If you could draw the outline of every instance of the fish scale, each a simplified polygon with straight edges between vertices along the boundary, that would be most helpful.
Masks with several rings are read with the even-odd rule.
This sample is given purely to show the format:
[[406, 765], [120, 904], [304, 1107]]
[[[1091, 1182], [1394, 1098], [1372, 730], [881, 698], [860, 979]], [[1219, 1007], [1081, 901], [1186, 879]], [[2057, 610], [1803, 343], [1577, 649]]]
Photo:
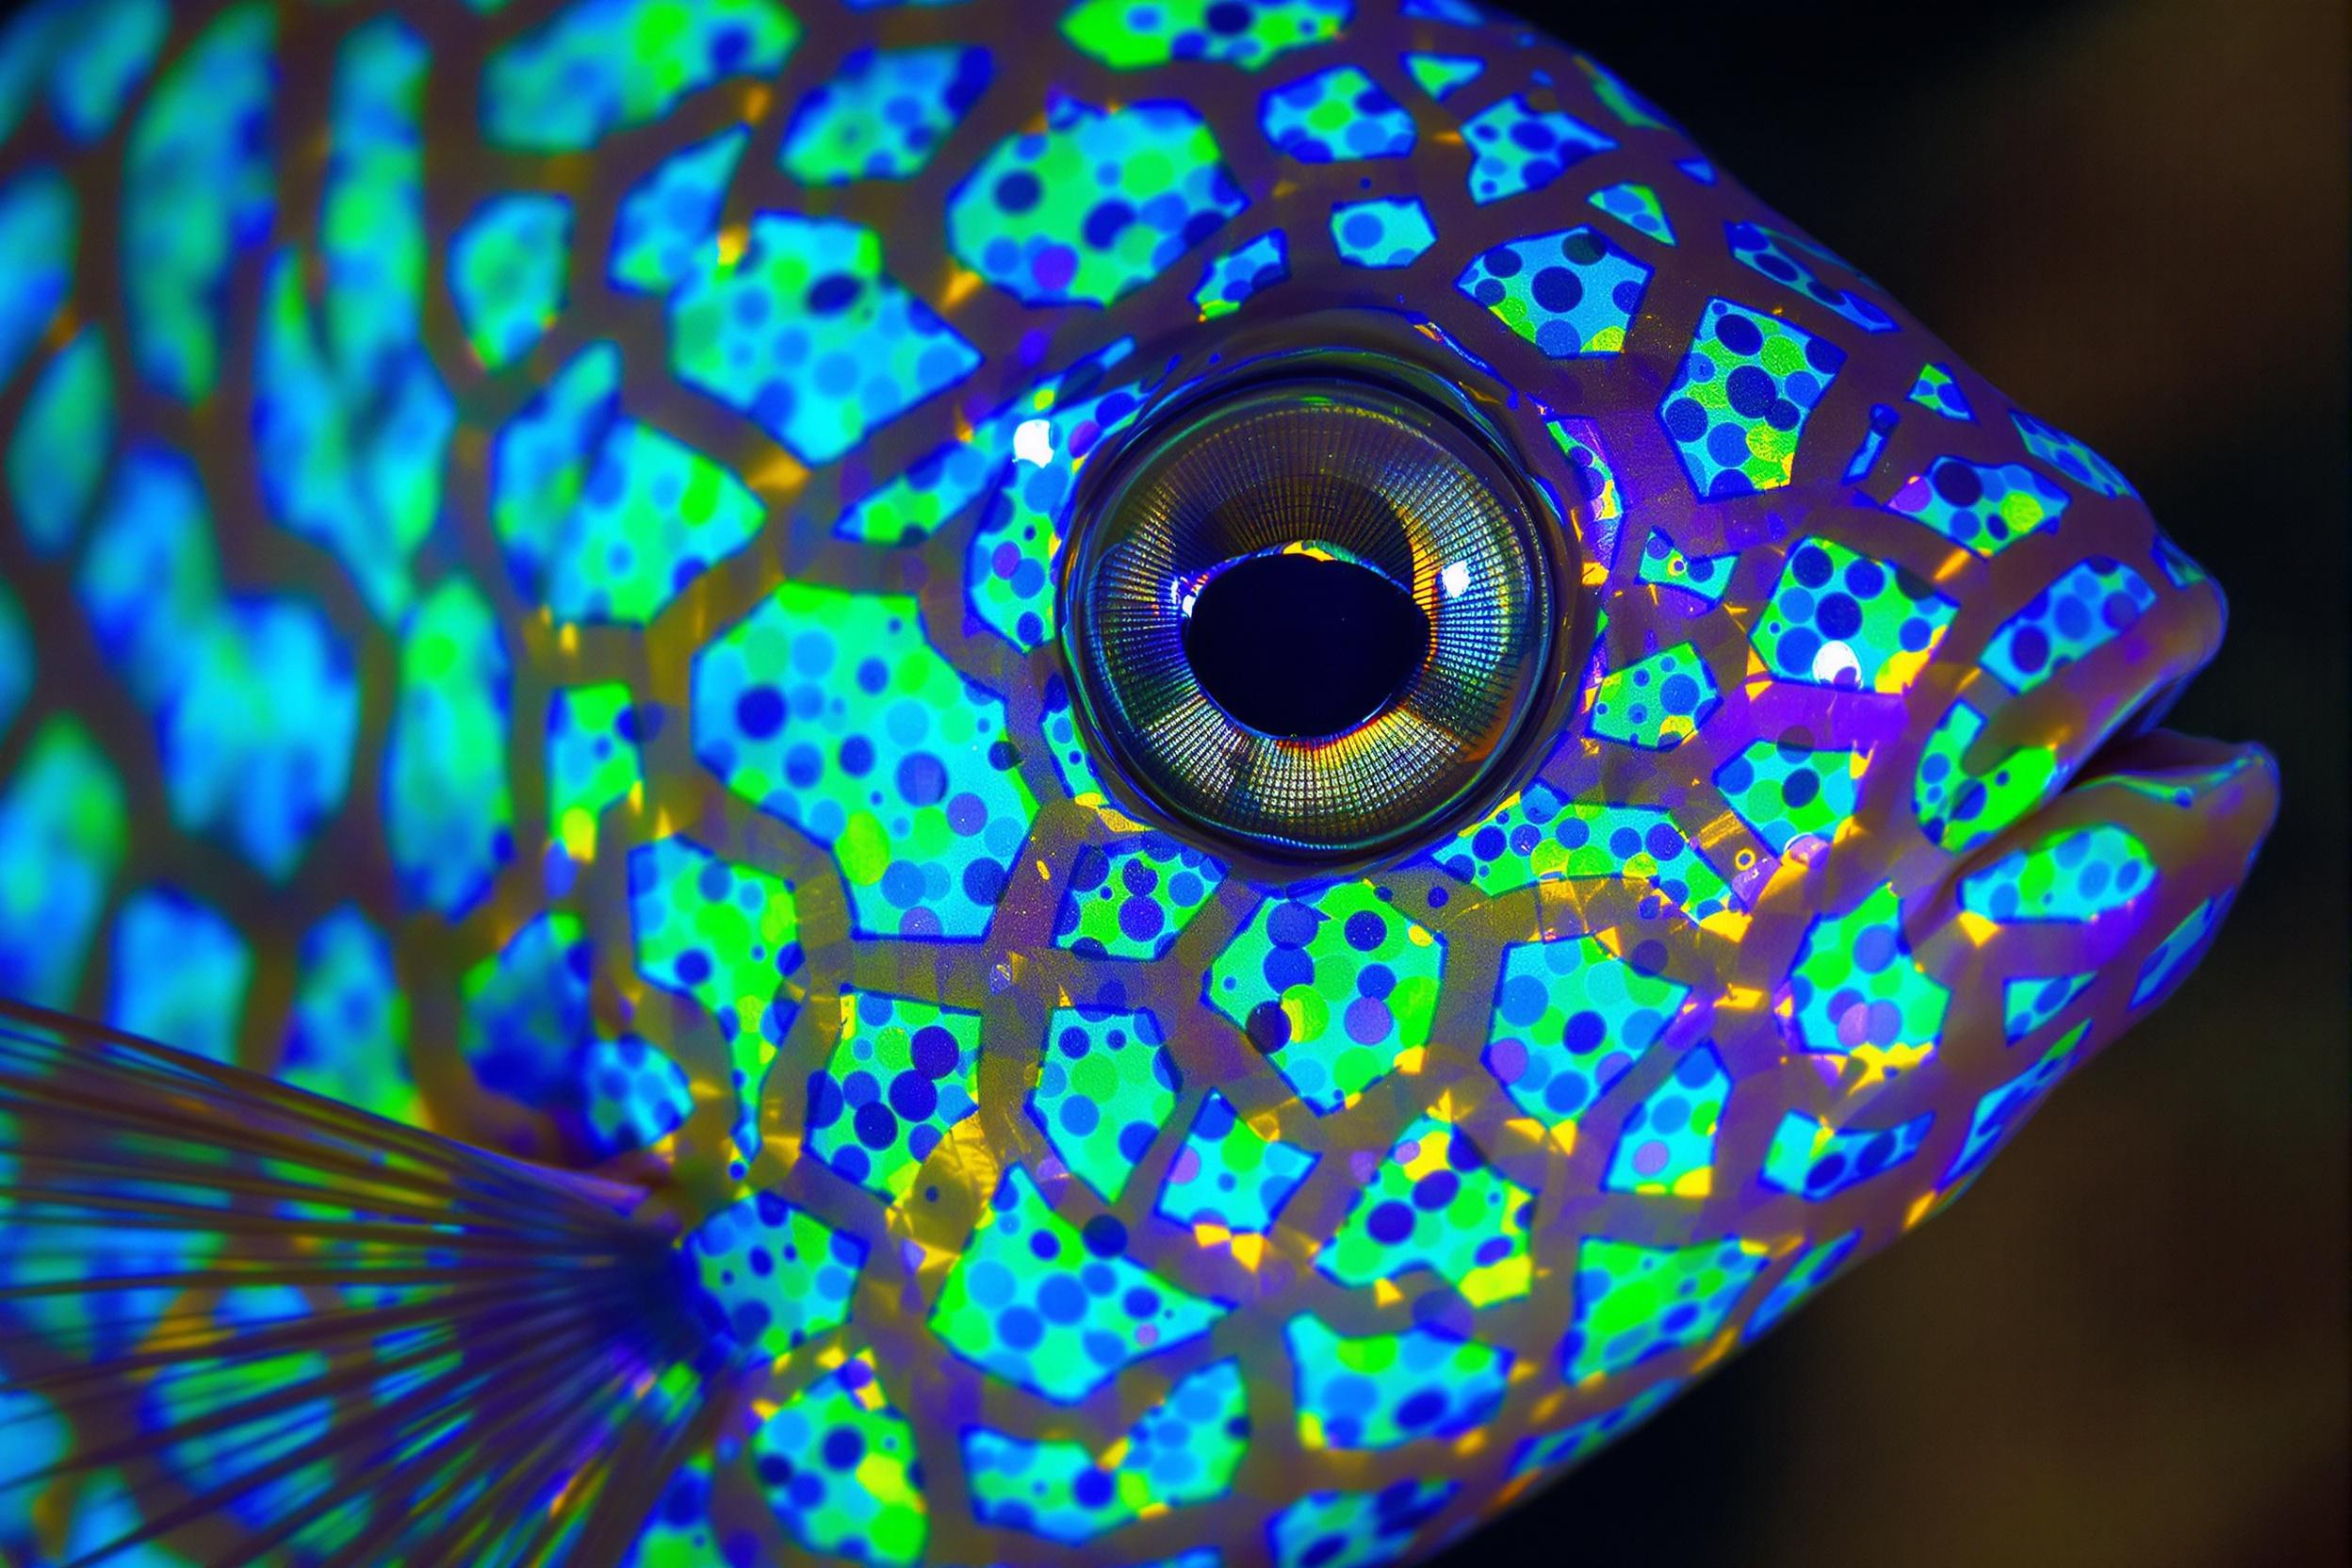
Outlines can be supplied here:
[[[2276, 807], [2266, 754], [2142, 730], [2219, 643], [2221, 596], [2090, 447], [2017, 409], [1859, 272], [1762, 205], [1602, 64], [1463, 0], [472, 0], [466, 5], [47, 0], [0, 41], [0, 1148], [17, 1225], [0, 1237], [1, 1401], [32, 1437], [0, 1505], [0, 1542], [62, 1561], [406, 1561], [1377, 1563], [1424, 1557], [1562, 1473], [1961, 1190], [2047, 1090], [2179, 981], [2216, 927]], [[1162, 803], [1109, 732], [1071, 613], [1114, 481], [1176, 416], [1299, 363], [1428, 390], [1527, 487], [1558, 610], [1527, 726], [1453, 805], [1377, 852], [1314, 862], [1264, 852]], [[1368, 775], [1336, 785], [1372, 812], [1414, 780]], [[77, 1186], [73, 1138], [114, 1160], [115, 1185]], [[384, 1217], [373, 1160], [416, 1205]]]

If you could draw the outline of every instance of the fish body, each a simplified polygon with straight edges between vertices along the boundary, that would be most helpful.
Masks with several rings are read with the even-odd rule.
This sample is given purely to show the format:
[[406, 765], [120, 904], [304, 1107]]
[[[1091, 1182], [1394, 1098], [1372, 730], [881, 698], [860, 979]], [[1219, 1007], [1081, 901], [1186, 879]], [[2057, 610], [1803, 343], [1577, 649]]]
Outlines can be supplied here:
[[[2275, 808], [2268, 757], [2152, 727], [2221, 638], [2221, 596], [2095, 450], [2011, 403], [1848, 263], [1765, 207], [1604, 65], [1462, 0], [469, 1], [368, 6], [108, 0], [32, 7], [0, 48], [0, 998], [90, 1021], [20, 1021], [1, 1075], [26, 1221], [0, 1241], [17, 1333], [1, 1363], [18, 1419], [55, 1442], [0, 1507], [0, 1540], [42, 1560], [187, 1561], [250, 1545], [286, 1561], [409, 1560], [1375, 1563], [1424, 1556], [1569, 1468], [1962, 1189], [2047, 1091], [2178, 984], [2214, 932]], [[1102, 648], [1094, 571], [1156, 462], [1182, 478], [1243, 396], [1353, 407], [1520, 528], [1415, 493], [1398, 584], [1434, 627], [1516, 571], [1494, 717], [1387, 751], [1244, 736], [1192, 795], [1172, 789]], [[332, 1401], [289, 1437], [292, 1389], [399, 1408], [384, 1313], [510, 1353], [470, 1274], [337, 1195], [371, 1129], [454, 1231], [525, 1238], [534, 1182], [570, 1227], [513, 1243], [522, 1273], [610, 1259], [629, 1289], [544, 1321], [611, 1377], [433, 1385], [454, 1411], [593, 1409], [539, 1447], [495, 1425], [466, 1453], [513, 1484], [386, 1482], [433, 1446], [368, 1447]], [[148, 1108], [218, 1130], [118, 1194], [72, 1184], [63, 1129], [154, 1162]], [[240, 1128], [279, 1125], [318, 1234], [274, 1241], [290, 1192], [229, 1179]], [[295, 1328], [242, 1360], [220, 1337], [309, 1319], [368, 1325], [367, 1352], [309, 1367]], [[1229, 553], [1363, 564], [1315, 519]], [[1280, 768], [1321, 789], [1346, 849], [1310, 845]], [[329, 1445], [260, 1481], [256, 1431]], [[104, 1442], [123, 1429], [180, 1435], [143, 1471]], [[612, 1300], [650, 1301], [662, 1333], [618, 1334]], [[1321, 475], [1355, 449], [1309, 442], [1282, 461]], [[1228, 562], [1162, 585], [1205, 600]], [[173, 1403], [169, 1365], [225, 1396]]]

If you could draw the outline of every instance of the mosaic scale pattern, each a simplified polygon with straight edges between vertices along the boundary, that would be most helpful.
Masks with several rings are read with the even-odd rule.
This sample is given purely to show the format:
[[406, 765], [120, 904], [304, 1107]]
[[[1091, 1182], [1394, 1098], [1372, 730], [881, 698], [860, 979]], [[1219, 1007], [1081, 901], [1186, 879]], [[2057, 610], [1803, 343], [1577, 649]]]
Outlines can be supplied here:
[[[2221, 598], [2088, 444], [2014, 407], [1866, 278], [1759, 204], [1602, 65], [1462, 0], [490, 1], [379, 6], [35, 6], [0, 45], [0, 997], [63, 1008], [479, 1147], [630, 1183], [693, 1336], [610, 1406], [685, 1437], [620, 1525], [552, 1474], [514, 1506], [552, 1541], [617, 1527], [641, 1568], [821, 1559], [1321, 1567], [1413, 1560], [1591, 1453], [1965, 1186], [2045, 1095], [2182, 978], [2213, 933], [2273, 809], [2268, 759], [2159, 733], [2082, 763], [2218, 645]], [[1572, 633], [1537, 743], [1466, 811], [1376, 863], [1298, 872], [1209, 844], [1149, 808], [1075, 716], [1054, 594], [1098, 465], [1241, 356], [1363, 349], [1492, 394], [1496, 439], [1556, 513]], [[0, 1502], [0, 1545], [83, 1552], [139, 1526], [149, 1496], [109, 1471]], [[0, 1300], [0, 1371], [25, 1377], [48, 1334], [127, 1347], [159, 1304], [95, 1284], [86, 1297]], [[90, 1234], [82, 1277], [204, 1264], [210, 1238]], [[166, 1480], [219, 1481], [267, 1448], [166, 1441]], [[345, 1477], [295, 1468], [216, 1527], [238, 1532]], [[254, 1285], [200, 1310], [247, 1331], [296, 1298]], [[240, 1540], [196, 1525], [139, 1559], [177, 1568]], [[194, 1409], [172, 1381], [123, 1417], [158, 1433]], [[9, 1391], [30, 1431], [72, 1440], [78, 1413]], [[242, 1388], [318, 1378], [310, 1360], [236, 1363]], [[350, 1521], [308, 1527], [288, 1560], [323, 1560]], [[8, 1233], [0, 1277], [55, 1268]]]

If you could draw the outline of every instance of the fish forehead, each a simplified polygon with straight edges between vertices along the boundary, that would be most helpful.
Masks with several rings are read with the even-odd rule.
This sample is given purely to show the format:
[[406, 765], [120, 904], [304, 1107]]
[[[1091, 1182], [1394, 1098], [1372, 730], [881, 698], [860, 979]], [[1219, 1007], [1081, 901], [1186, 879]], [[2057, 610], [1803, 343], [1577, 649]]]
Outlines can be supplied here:
[[[1716, 687], [1784, 702], [1796, 685], [1899, 699], [1843, 704], [1855, 747], [1917, 730], [2080, 760], [2141, 695], [2203, 662], [2219, 636], [2219, 600], [2201, 572], [2156, 531], [2128, 482], [2082, 443], [2015, 408], [1853, 268], [1752, 197], [1603, 65], [1535, 32], [1455, 8], [1258, 7], [1219, 33], [1186, 9], [1073, 8], [1057, 36], [975, 11], [907, 12], [902, 50], [847, 38], [838, 57], [806, 54], [750, 99], [784, 126], [782, 161], [818, 188], [730, 198], [734, 211], [829, 213], [841, 171], [890, 162], [860, 143], [828, 171], [818, 151], [825, 96], [890, 75], [892, 59], [941, 61], [988, 83], [915, 177], [865, 208], [893, 280], [906, 278], [976, 356], [963, 380], [876, 426], [837, 464], [800, 479], [790, 450], [778, 466], [801, 484], [795, 510], [817, 526], [870, 498], [980, 420], [1058, 385], [1069, 367], [1136, 344], [1135, 429], [1193, 383], [1154, 369], [1213, 362], [1245, 337], [1262, 351], [1396, 347], [1392, 321], [1417, 326], [1402, 354], [1503, 404], [1504, 433], [1578, 540], [1583, 627], [1610, 634], [1590, 680], [1686, 640]], [[1060, 531], [1022, 544], [1020, 588], [986, 580], [949, 604], [1050, 659]], [[1655, 760], [1584, 742], [1585, 770], [1612, 793], [1639, 788]], [[1825, 593], [1802, 580], [1827, 554], [1839, 570]], [[2051, 683], [2082, 654], [2119, 641], [2101, 662]]]
[[[2189, 808], [2139, 798], [2053, 806], [2064, 859], [2016, 835], [2105, 733], [2212, 650], [2221, 601], [2095, 452], [2017, 410], [1851, 267], [1760, 204], [1596, 61], [1451, 0], [822, 7], [751, 0], [174, 9], [106, 124], [104, 58], [137, 56], [138, 6], [97, 8], [122, 30], [9, 35], [61, 83], [16, 129], [8, 220], [60, 278], [22, 270], [9, 559], [37, 695], [0, 740], [7, 830], [39, 845], [33, 906], [0, 933], [5, 987], [508, 1149], [660, 1174], [711, 1321], [774, 1369], [761, 1441], [782, 1455], [841, 1425], [977, 1477], [967, 1510], [876, 1481], [873, 1541], [958, 1559], [1130, 1527], [1137, 1560], [1196, 1530], [1294, 1561], [1334, 1536], [1371, 1551], [1430, 1541], [1588, 1451], [1959, 1189], [2053, 1079], [2179, 976], [2220, 915], [2260, 790], [2246, 777], [2210, 849], [2150, 873], [2114, 835], [2167, 847]], [[1361, 351], [1457, 386], [1548, 502], [1574, 569], [1558, 730], [1480, 815], [1364, 876], [1276, 877], [1187, 839], [1095, 761], [1071, 710], [1056, 590], [1090, 471], [1241, 360]], [[1132, 1431], [1189, 1412], [1174, 1472], [1282, 1478], [1282, 1502], [1216, 1524], [1135, 1504]], [[833, 1550], [856, 1507], [769, 1486], [775, 1542]], [[1088, 1468], [1042, 1512], [1008, 1481], [1084, 1442]], [[1446, 1457], [1367, 1488], [1362, 1458], [1421, 1434]], [[87, 484], [41, 454], [92, 439], [109, 459]]]

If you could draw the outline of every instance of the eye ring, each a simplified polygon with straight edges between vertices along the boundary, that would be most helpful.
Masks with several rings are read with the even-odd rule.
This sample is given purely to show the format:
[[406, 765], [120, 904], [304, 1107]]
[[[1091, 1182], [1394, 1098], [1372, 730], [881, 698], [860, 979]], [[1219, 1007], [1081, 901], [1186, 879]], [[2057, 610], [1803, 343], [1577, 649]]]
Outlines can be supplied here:
[[[1062, 585], [1063, 645], [1082, 726], [1119, 777], [1174, 825], [1265, 860], [1327, 864], [1379, 856], [1433, 834], [1505, 779], [1559, 689], [1568, 537], [1538, 491], [1503, 454], [1503, 442], [1462, 403], [1413, 379], [1348, 362], [1231, 377], [1139, 424], [1084, 497]], [[1286, 704], [1205, 684], [1199, 629], [1250, 618], [1208, 613], [1213, 595], [1241, 600], [1245, 577], [1256, 585], [1263, 634], [1243, 655], [1275, 651], [1268, 680], [1315, 664], [1314, 642], [1356, 611], [1395, 629], [1418, 618], [1426, 637], [1395, 685], [1370, 711], [1336, 729], [1268, 724]], [[1326, 714], [1343, 710], [1315, 693], [1290, 693], [1290, 710]], [[1349, 571], [1376, 575], [1387, 588], [1365, 590]], [[1295, 596], [1270, 615], [1266, 588]], [[1397, 652], [1360, 639], [1349, 650]]]

